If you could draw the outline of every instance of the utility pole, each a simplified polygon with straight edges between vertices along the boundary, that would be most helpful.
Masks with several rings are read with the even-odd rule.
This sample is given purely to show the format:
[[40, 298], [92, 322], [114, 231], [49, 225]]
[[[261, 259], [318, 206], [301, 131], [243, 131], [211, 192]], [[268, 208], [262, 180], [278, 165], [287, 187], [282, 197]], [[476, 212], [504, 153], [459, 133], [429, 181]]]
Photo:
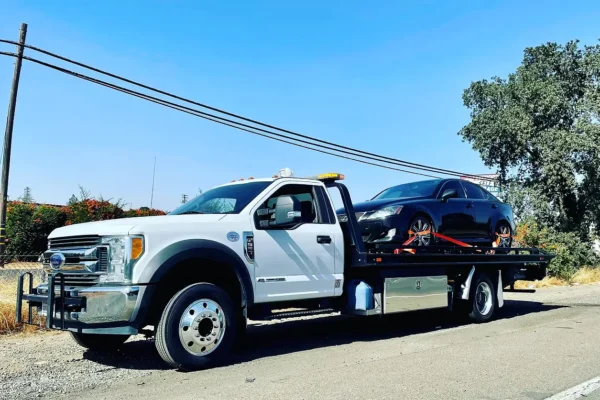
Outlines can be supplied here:
[[181, 203], [183, 204], [187, 202], [188, 196], [187, 194], [182, 194], [182, 198]]
[[[6, 215], [8, 191], [8, 186], [12, 138], [18, 89], [27, 30], [27, 24], [22, 23], [20, 28], [19, 45], [17, 45], [17, 52], [11, 89], [8, 110], [4, 142], [2, 161], [2, 171], [0, 191], [0, 199], [1, 203], [0, 210], [0, 255], [4, 254], [6, 242]], [[4, 264], [3, 258], [0, 265]]]
[[154, 187], [155, 177], [156, 161], [156, 157], [155, 155], [154, 161], [153, 174], [152, 183], [152, 187], [150, 205], [150, 209], [153, 209], [153, 199]]

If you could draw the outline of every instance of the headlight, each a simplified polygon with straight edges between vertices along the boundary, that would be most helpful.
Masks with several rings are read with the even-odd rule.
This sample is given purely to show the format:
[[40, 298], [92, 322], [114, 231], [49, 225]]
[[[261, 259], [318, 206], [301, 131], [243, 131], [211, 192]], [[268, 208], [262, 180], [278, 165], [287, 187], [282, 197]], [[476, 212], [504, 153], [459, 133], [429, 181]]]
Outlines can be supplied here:
[[399, 214], [404, 206], [400, 205], [398, 206], [388, 206], [379, 210], [368, 212], [364, 214], [364, 215], [360, 217], [359, 221], [368, 220], [381, 219], [392, 215]]
[[133, 267], [144, 251], [144, 242], [142, 237], [117, 236], [111, 237], [104, 237], [101, 242], [108, 247], [108, 267], [107, 274], [100, 276], [100, 282], [108, 282], [131, 283]]

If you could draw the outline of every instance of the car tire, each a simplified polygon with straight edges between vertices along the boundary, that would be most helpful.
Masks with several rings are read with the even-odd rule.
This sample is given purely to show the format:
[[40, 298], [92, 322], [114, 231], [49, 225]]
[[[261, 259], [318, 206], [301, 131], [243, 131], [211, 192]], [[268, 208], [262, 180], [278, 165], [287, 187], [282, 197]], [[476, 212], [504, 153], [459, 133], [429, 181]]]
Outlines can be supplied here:
[[173, 296], [163, 311], [157, 330], [155, 343], [159, 354], [164, 361], [172, 367], [187, 370], [194, 370], [214, 366], [224, 361], [230, 353], [236, 337], [236, 327], [238, 319], [235, 314], [233, 303], [227, 293], [217, 286], [207, 283], [197, 283], [183, 289]]
[[493, 281], [487, 273], [478, 273], [474, 275], [471, 285], [469, 298], [468, 302], [469, 318], [476, 323], [484, 323], [489, 321], [493, 318], [497, 305], [496, 286]]
[[[508, 250], [504, 250], [512, 247], [512, 237], [513, 233], [511, 227], [506, 221], [502, 221], [497, 224], [495, 229], [493, 239], [495, 243], [499, 239], [497, 246], [492, 246], [498, 249], [494, 251], [499, 254], [504, 254], [508, 253]], [[511, 236], [504, 238], [500, 237], [499, 235], [505, 235], [507, 234]]]
[[[410, 232], [417, 232], [429, 230], [432, 231], [434, 230], [433, 225], [431, 219], [427, 217], [422, 215], [418, 215], [412, 219], [408, 227], [409, 234], [409, 238], [415, 235], [410, 235]], [[427, 236], [418, 237], [409, 244], [415, 246], [428, 246], [434, 244], [434, 236], [430, 234]]]
[[131, 336], [129, 335], [121, 335], [99, 334], [80, 333], [70, 332], [73, 339], [78, 345], [91, 350], [101, 350], [105, 351], [117, 349]]

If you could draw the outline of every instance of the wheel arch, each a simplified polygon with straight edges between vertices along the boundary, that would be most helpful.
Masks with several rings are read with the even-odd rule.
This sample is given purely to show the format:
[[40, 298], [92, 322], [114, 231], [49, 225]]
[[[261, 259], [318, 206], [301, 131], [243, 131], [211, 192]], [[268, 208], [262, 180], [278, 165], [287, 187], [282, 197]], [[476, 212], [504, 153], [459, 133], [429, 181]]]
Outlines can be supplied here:
[[251, 277], [246, 265], [238, 255], [230, 248], [220, 243], [202, 239], [194, 239], [173, 244], [167, 247], [157, 254], [148, 264], [140, 278], [140, 282], [147, 282], [156, 287], [148, 308], [147, 321], [151, 322], [157, 319], [170, 298], [181, 289], [193, 283], [203, 282], [212, 283], [222, 287], [230, 295], [235, 306], [243, 309], [254, 304], [254, 294]]

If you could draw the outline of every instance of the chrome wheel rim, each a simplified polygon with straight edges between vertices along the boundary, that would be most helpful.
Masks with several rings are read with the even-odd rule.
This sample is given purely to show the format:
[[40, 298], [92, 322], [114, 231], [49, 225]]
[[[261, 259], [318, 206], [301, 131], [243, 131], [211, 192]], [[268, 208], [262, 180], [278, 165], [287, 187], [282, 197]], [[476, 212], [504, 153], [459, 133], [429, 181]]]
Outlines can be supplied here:
[[498, 246], [499, 247], [510, 247], [511, 242], [510, 233], [510, 229], [509, 227], [505, 225], [501, 225], [497, 233], [499, 239]]
[[422, 218], [417, 218], [413, 223], [410, 229], [414, 234], [416, 236], [413, 242], [414, 246], [428, 246], [431, 242], [431, 233], [425, 234], [421, 234], [419, 233], [427, 231], [431, 232], [431, 224], [427, 221]]
[[492, 308], [493, 302], [492, 290], [487, 282], [480, 282], [476, 289], [475, 300], [476, 307], [479, 313], [484, 316], [488, 314]]
[[190, 353], [196, 356], [205, 356], [217, 349], [221, 342], [225, 333], [226, 327], [226, 319], [223, 310], [219, 304], [213, 300], [205, 299], [201, 299], [194, 302], [187, 307], [181, 317], [179, 325], [179, 336], [182, 346]]

